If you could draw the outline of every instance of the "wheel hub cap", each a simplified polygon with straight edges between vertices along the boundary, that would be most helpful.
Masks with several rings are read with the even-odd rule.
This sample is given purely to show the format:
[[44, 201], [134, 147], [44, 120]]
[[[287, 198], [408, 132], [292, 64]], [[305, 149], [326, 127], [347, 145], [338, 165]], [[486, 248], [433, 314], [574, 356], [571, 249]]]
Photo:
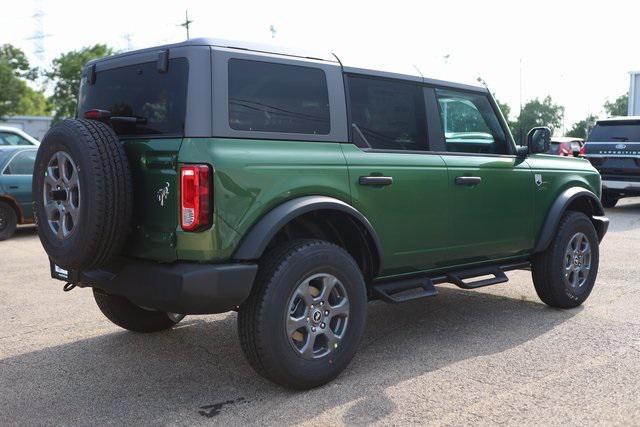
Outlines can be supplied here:
[[81, 199], [79, 173], [77, 166], [69, 154], [63, 151], [58, 151], [51, 156], [46, 169], [43, 190], [43, 204], [45, 211], [48, 225], [57, 238], [61, 240], [65, 239], [71, 235], [77, 227], [80, 219], [80, 207]]
[[592, 253], [591, 246], [587, 237], [584, 233], [578, 232], [572, 236], [567, 246], [564, 257], [564, 280], [566, 285], [574, 289], [579, 289], [586, 283], [591, 267], [591, 261]]
[[311, 276], [304, 280], [297, 286], [289, 300], [286, 316], [286, 333], [289, 341], [294, 350], [305, 359], [317, 359], [325, 356], [337, 350], [346, 332], [349, 316], [349, 302], [344, 285], [332, 274], [320, 273]]

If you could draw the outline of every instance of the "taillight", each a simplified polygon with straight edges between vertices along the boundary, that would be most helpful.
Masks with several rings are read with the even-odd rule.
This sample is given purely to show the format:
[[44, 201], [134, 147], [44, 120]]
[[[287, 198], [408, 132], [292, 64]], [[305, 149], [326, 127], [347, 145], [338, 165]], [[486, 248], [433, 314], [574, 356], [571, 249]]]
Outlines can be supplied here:
[[579, 151], [579, 156], [581, 157], [585, 156], [586, 152], [586, 144], [582, 145]]
[[185, 165], [181, 167], [181, 228], [186, 231], [197, 231], [206, 228], [210, 225], [210, 170], [208, 165]]

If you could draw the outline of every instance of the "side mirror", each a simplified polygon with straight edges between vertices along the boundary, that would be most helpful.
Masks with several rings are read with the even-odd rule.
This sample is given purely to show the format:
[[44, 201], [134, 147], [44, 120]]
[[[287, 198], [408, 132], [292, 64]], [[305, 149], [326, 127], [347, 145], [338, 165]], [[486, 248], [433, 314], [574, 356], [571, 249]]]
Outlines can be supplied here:
[[527, 137], [527, 145], [529, 153], [533, 154], [538, 153], [545, 153], [549, 151], [551, 140], [551, 130], [547, 127], [534, 127], [528, 132]]

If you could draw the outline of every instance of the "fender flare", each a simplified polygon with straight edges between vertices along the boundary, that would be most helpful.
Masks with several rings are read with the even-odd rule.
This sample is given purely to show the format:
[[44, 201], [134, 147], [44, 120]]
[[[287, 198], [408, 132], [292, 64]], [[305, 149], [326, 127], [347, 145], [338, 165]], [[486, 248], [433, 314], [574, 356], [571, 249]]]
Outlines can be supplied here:
[[305, 196], [286, 201], [267, 213], [252, 226], [234, 253], [232, 258], [237, 260], [246, 261], [259, 259], [273, 237], [288, 223], [297, 217], [310, 212], [320, 210], [334, 210], [346, 213], [360, 223], [368, 232], [375, 246], [374, 250], [377, 257], [379, 270], [382, 266], [383, 255], [380, 241], [372, 225], [364, 215], [352, 206], [340, 200], [326, 196]]
[[594, 209], [594, 214], [590, 218], [594, 223], [599, 238], [601, 241], [607, 230], [608, 224], [608, 220], [604, 215], [604, 211], [600, 199], [592, 192], [582, 187], [570, 187], [562, 192], [553, 203], [548, 213], [533, 252], [536, 253], [544, 251], [551, 242], [556, 231], [562, 216], [572, 202], [579, 198], [586, 198], [591, 202]]

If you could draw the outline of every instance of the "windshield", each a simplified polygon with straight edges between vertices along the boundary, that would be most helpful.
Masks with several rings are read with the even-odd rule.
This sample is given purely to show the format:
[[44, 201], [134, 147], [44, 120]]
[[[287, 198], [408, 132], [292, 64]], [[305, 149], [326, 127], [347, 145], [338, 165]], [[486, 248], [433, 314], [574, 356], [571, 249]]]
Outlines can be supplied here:
[[594, 127], [589, 136], [588, 141], [603, 142], [640, 142], [640, 121], [628, 123], [619, 122], [605, 123], [600, 123]]
[[79, 117], [83, 117], [85, 112], [92, 109], [109, 110], [112, 116], [141, 118], [138, 122], [112, 121], [114, 129], [118, 135], [161, 135], [178, 136], [183, 135], [186, 106], [186, 96], [188, 72], [188, 64], [185, 58], [169, 59], [168, 72], [159, 72], [155, 62], [134, 65], [97, 72], [95, 84], [88, 84], [83, 80], [80, 92], [78, 109]]

